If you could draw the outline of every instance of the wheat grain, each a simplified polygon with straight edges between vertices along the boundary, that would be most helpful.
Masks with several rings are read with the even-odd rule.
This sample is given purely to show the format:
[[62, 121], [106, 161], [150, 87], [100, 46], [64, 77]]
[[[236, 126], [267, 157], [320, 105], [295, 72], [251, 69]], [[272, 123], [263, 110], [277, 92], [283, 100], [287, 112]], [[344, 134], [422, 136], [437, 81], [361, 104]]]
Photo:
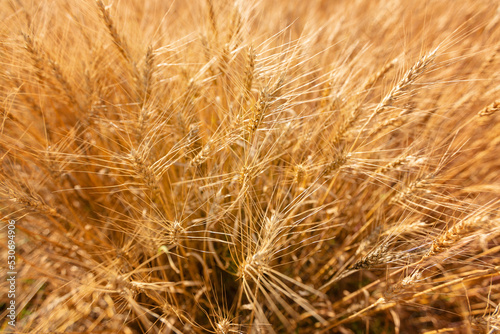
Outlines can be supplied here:
[[[499, 17], [488, 1], [371, 1], [247, 1], [198, 0], [189, 2], [139, 1], [11, 0], [0, 9], [0, 190], [0, 205], [4, 220], [16, 219], [17, 330], [21, 332], [219, 333], [364, 332], [489, 331], [496, 329], [500, 240], [498, 158], [497, 90]], [[9, 247], [0, 242], [0, 261], [6, 261]], [[7, 240], [7, 229], [0, 229], [1, 240]], [[12, 329], [2, 319], [1, 328]]]

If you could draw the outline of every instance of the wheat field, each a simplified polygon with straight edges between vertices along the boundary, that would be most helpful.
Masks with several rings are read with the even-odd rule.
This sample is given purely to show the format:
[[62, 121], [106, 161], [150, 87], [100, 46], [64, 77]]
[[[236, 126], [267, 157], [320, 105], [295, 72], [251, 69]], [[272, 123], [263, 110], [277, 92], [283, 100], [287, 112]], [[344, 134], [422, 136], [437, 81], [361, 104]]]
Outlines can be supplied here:
[[191, 0], [187, 1], [137, 0], [3, 0], [0, 7], [0, 158], [1, 268], [8, 262], [8, 221], [15, 220], [16, 284], [16, 324], [9, 324], [9, 280], [0, 281], [0, 330], [7, 333], [427, 333], [493, 333], [500, 329], [500, 58], [500, 4], [493, 0], [288, 0]]

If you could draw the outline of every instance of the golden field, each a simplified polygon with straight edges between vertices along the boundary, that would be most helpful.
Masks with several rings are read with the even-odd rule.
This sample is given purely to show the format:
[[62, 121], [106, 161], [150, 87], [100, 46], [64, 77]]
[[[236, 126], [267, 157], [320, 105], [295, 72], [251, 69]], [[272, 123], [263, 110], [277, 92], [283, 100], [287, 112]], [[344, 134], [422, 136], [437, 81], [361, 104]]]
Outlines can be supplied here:
[[16, 327], [8, 325], [9, 281], [0, 282], [0, 329], [5, 332], [42, 333], [492, 333], [500, 329], [500, 90], [500, 3], [492, 0], [335, 0], [291, 1], [195, 0], [191, 1], [131, 0], [5, 0], [0, 7], [0, 240], [2, 269], [8, 261], [8, 221], [15, 220], [16, 286]]

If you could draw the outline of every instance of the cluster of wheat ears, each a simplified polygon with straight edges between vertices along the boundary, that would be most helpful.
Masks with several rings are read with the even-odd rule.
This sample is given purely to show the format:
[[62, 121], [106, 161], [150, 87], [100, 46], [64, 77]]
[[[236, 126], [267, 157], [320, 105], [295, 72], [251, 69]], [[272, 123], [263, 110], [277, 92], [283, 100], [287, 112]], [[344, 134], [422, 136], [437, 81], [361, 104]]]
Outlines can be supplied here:
[[234, 0], [165, 1], [113, 0], [4, 0], [0, 6], [0, 194], [2, 269], [6, 261], [6, 221], [17, 221], [17, 326], [10, 329], [6, 317], [8, 283], [1, 279], [0, 330], [36, 333], [78, 332], [95, 333], [453, 333], [492, 332], [500, 328], [500, 155], [499, 83], [500, 67], [500, 5], [495, 0], [336, 0], [262, 0], [257, 2]]

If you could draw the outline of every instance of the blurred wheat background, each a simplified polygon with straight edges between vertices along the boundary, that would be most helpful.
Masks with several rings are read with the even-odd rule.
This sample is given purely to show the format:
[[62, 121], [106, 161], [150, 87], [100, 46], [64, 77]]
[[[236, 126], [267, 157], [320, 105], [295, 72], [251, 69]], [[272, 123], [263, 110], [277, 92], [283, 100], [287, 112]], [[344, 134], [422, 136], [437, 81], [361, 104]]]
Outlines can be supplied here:
[[[32, 333], [480, 333], [500, 330], [500, 197], [500, 58], [500, 3], [492, 0], [351, 0], [275, 1], [205, 0], [187, 1], [135, 0], [3, 0], [0, 6], [0, 191], [2, 269], [7, 261], [6, 220], [17, 221], [17, 332]], [[7, 332], [7, 282], [1, 280], [0, 328]]]

